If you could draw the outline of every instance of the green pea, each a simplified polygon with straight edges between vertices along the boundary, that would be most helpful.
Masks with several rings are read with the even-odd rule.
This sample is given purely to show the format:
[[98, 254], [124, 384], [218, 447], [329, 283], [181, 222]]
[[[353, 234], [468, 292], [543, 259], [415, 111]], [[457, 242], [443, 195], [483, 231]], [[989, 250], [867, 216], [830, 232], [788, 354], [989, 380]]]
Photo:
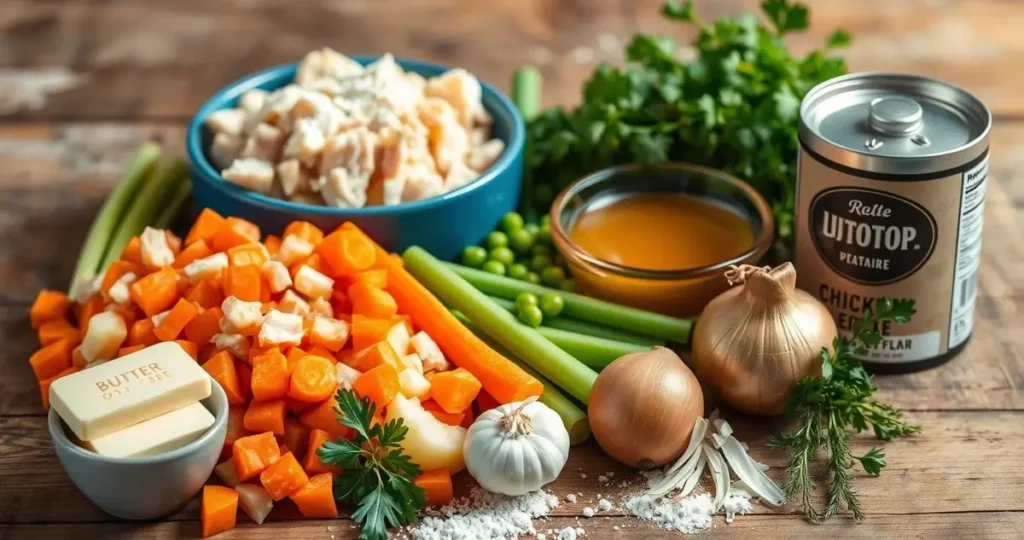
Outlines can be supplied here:
[[545, 317], [553, 318], [558, 316], [564, 308], [564, 300], [560, 295], [550, 294], [545, 294], [541, 297], [539, 306]]
[[536, 255], [531, 259], [530, 264], [530, 269], [536, 272], [541, 272], [545, 269], [553, 265], [552, 259], [546, 255]]
[[540, 278], [537, 272], [530, 271], [524, 276], [523, 281], [530, 283], [535, 285], [540, 283]]
[[540, 217], [539, 223], [542, 229], [550, 226], [550, 215], [546, 214]]
[[552, 253], [551, 247], [540, 243], [536, 243], [531, 249], [530, 252], [532, 256], [536, 256], [541, 255], [550, 256]]
[[504, 276], [506, 272], [506, 268], [504, 264], [498, 261], [493, 260], [489, 260], [483, 264], [481, 269], [485, 272]]
[[540, 229], [538, 225], [534, 223], [529, 223], [531, 224], [526, 224], [523, 228], [523, 230], [527, 231], [531, 236], [535, 236], [539, 231]]
[[487, 252], [485, 248], [478, 246], [467, 246], [462, 253], [462, 264], [474, 268], [480, 268], [487, 259]]
[[534, 243], [534, 235], [530, 233], [524, 228], [514, 231], [508, 235], [509, 244], [514, 251], [518, 253], [528, 253]]
[[552, 245], [553, 241], [551, 233], [549, 226], [545, 224], [541, 226], [536, 236], [537, 244], [544, 245]]
[[502, 217], [500, 224], [501, 228], [505, 233], [510, 234], [523, 228], [524, 221], [521, 215], [515, 212], [509, 212]]
[[524, 324], [530, 327], [535, 328], [541, 325], [543, 318], [543, 314], [541, 310], [538, 306], [528, 306], [525, 308], [518, 311], [518, 319]]
[[538, 306], [539, 302], [538, 298], [534, 293], [524, 292], [517, 295], [515, 302], [515, 308], [518, 312], [527, 307], [534, 306]]
[[489, 260], [496, 261], [508, 266], [515, 262], [515, 254], [507, 247], [498, 247], [491, 250], [488, 255]]
[[541, 282], [546, 285], [551, 286], [558, 286], [565, 278], [565, 274], [562, 268], [555, 266], [549, 266], [541, 271]]
[[495, 231], [488, 234], [485, 243], [487, 248], [492, 250], [499, 247], [506, 247], [509, 242], [508, 236], [504, 233], [499, 231]]
[[528, 267], [524, 264], [520, 263], [513, 263], [508, 266], [506, 275], [512, 279], [521, 280], [524, 278], [529, 271]]
[[575, 280], [570, 278], [562, 281], [558, 286], [561, 290], [569, 292], [575, 292], [577, 284]]

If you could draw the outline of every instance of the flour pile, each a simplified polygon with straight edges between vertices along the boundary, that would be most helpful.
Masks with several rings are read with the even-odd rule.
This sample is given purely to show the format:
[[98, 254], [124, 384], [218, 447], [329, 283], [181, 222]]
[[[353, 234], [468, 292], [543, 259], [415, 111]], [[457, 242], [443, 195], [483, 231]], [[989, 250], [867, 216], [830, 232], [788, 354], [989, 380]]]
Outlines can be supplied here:
[[519, 497], [509, 497], [488, 492], [475, 487], [468, 497], [457, 500], [441, 508], [439, 516], [430, 516], [423, 518], [419, 524], [408, 532], [414, 540], [450, 540], [515, 539], [527, 534], [532, 535], [537, 534], [532, 519], [548, 516], [553, 508], [559, 505], [558, 497], [542, 490]]

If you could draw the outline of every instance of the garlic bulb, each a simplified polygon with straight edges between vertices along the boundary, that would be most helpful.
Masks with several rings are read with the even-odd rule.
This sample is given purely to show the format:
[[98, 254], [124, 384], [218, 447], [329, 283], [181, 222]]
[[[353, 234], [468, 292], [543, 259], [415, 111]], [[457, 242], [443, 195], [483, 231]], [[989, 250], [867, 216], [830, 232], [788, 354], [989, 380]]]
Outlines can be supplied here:
[[467, 469], [482, 487], [490, 491], [512, 496], [519, 496], [536, 490], [556, 479], [567, 460], [570, 445], [568, 433], [560, 417], [552, 409], [530, 397], [527, 401], [507, 404], [485, 412], [478, 417], [468, 431], [463, 450]]
[[699, 319], [692, 338], [693, 362], [698, 379], [707, 387], [714, 389], [735, 409], [750, 414], [773, 415], [782, 413], [788, 394], [802, 377], [820, 375], [821, 363], [820, 351], [831, 344], [837, 333], [835, 322], [826, 308], [810, 294], [795, 288], [796, 274], [792, 264], [787, 262], [773, 269], [748, 266], [734, 267], [725, 275], [731, 285], [742, 284], [719, 295], [706, 306]]

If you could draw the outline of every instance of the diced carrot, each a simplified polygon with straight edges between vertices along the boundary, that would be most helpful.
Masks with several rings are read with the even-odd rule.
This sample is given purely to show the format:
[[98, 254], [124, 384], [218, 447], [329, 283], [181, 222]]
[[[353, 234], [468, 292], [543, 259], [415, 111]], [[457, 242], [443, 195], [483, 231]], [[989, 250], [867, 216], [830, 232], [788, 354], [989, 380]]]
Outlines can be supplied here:
[[321, 345], [317, 344], [313, 344], [305, 349], [308, 356], [309, 355], [316, 356], [330, 360], [332, 364], [337, 362], [336, 358], [332, 352]]
[[335, 519], [339, 516], [333, 492], [333, 481], [331, 473], [324, 473], [309, 478], [307, 483], [290, 495], [291, 500], [295, 503], [302, 515], [307, 518], [326, 519]]
[[[140, 345], [149, 346], [158, 343], [159, 341], [154, 332], [154, 324], [150, 318], [145, 318], [134, 322], [130, 328], [127, 340], [127, 345]], [[191, 340], [196, 341], [190, 337]]]
[[386, 407], [394, 398], [399, 391], [398, 371], [392, 365], [385, 363], [361, 374], [353, 385], [353, 390], [361, 397], [367, 397], [376, 404], [378, 409]]
[[258, 242], [260, 238], [260, 230], [256, 225], [243, 219], [235, 217], [227, 217], [213, 236], [208, 241], [214, 252], [220, 252], [229, 250], [233, 247], [251, 242]]
[[476, 400], [478, 415], [489, 410], [496, 408], [501, 405], [498, 401], [491, 396], [486, 390], [481, 390]]
[[178, 275], [174, 269], [167, 267], [152, 273], [134, 282], [130, 287], [132, 300], [143, 310], [147, 317], [151, 317], [172, 307], [179, 298]]
[[292, 453], [288, 452], [280, 457], [277, 461], [266, 468], [260, 475], [260, 482], [274, 500], [278, 501], [287, 497], [296, 491], [308, 482], [309, 478]]
[[273, 353], [283, 354], [280, 347], [275, 345], [260, 346], [255, 340], [249, 349], [248, 360], [249, 364], [251, 365], [256, 357], [267, 355]]
[[223, 217], [213, 210], [208, 208], [204, 208], [197, 217], [185, 239], [186, 246], [200, 240], [209, 242], [223, 225], [225, 221]]
[[[271, 311], [277, 309], [277, 302], [271, 301], [263, 301], [261, 305], [261, 314], [266, 315]], [[264, 293], [269, 295], [269, 287], [267, 287], [265, 281], [261, 287], [261, 298]]]
[[314, 403], [299, 401], [292, 398], [286, 398], [286, 407], [290, 413], [296, 416], [299, 416], [319, 405], [318, 403]]
[[337, 405], [336, 396], [332, 396], [317, 406], [303, 413], [300, 417], [300, 422], [308, 427], [325, 431], [333, 437], [340, 437], [347, 438], [351, 436], [351, 431], [346, 427], [338, 423], [335, 408]]
[[112, 286], [122, 277], [129, 273], [134, 273], [137, 279], [147, 272], [140, 266], [128, 261], [116, 260], [111, 262], [106, 271], [100, 285], [100, 293], [107, 294]]
[[144, 267], [141, 254], [141, 241], [139, 236], [133, 236], [125, 246], [118, 259], [130, 262], [140, 267]]
[[298, 347], [290, 347], [286, 353], [286, 357], [288, 366], [290, 371], [296, 362], [300, 359], [306, 356], [308, 353], [304, 350]]
[[397, 314], [398, 308], [395, 300], [390, 293], [382, 289], [372, 287], [363, 283], [354, 283], [348, 290], [348, 296], [352, 304], [354, 314], [383, 319], [389, 319]]
[[306, 221], [293, 221], [287, 225], [283, 233], [283, 237], [294, 235], [304, 239], [316, 247], [324, 238], [324, 233], [313, 224]]
[[352, 310], [352, 306], [347, 294], [343, 291], [336, 288], [332, 291], [330, 302], [336, 318], [341, 318], [342, 316], [351, 314]]
[[189, 264], [195, 261], [212, 255], [212, 250], [206, 242], [202, 240], [198, 240], [188, 245], [175, 257], [172, 267], [178, 269], [183, 269]]
[[368, 238], [355, 234], [345, 229], [337, 230], [326, 236], [316, 249], [331, 270], [331, 277], [348, 276], [371, 268], [377, 258], [373, 242], [367, 242]]
[[173, 341], [199, 313], [195, 305], [184, 299], [179, 299], [175, 305], [154, 329], [154, 334], [162, 341]]
[[276, 255], [280, 250], [282, 242], [282, 238], [274, 235], [267, 235], [263, 241], [264, 246], [266, 247], [271, 256]]
[[288, 396], [296, 400], [314, 403], [328, 399], [335, 391], [338, 385], [337, 372], [333, 361], [319, 356], [308, 355], [297, 361], [292, 368]]
[[41, 401], [45, 410], [49, 410], [50, 406], [49, 395], [49, 388], [52, 382], [62, 377], [76, 372], [80, 370], [78, 367], [72, 366], [57, 374], [50, 378], [39, 381]]
[[106, 311], [112, 311], [120, 315], [127, 327], [133, 325], [136, 320], [137, 320], [140, 313], [136, 306], [130, 302], [123, 305], [117, 306], [112, 304], [106, 307]]
[[447, 413], [436, 401], [429, 399], [421, 403], [422, 407], [433, 415], [438, 420], [446, 424], [453, 426], [460, 426], [464, 419], [464, 413]]
[[353, 367], [359, 371], [366, 372], [383, 364], [389, 364], [397, 370], [401, 370], [403, 366], [400, 357], [388, 341], [381, 341], [359, 352], [355, 358]]
[[231, 448], [236, 440], [251, 435], [244, 427], [244, 416], [246, 411], [246, 407], [242, 405], [230, 406], [227, 423], [225, 443], [224, 444], [230, 454]]
[[263, 401], [254, 401], [250, 403], [247, 409], [243, 420], [243, 424], [246, 430], [253, 432], [260, 432], [269, 431], [277, 435], [284, 435], [285, 421], [286, 412], [284, 399], [277, 400]]
[[285, 423], [284, 435], [279, 438], [279, 442], [287, 446], [295, 454], [301, 456], [305, 455], [309, 439], [309, 435], [310, 429], [297, 421], [292, 419], [287, 419]]
[[223, 292], [225, 297], [233, 296], [241, 300], [254, 302], [261, 301], [262, 276], [259, 267], [250, 265], [248, 266], [231, 266], [224, 271], [223, 284]]
[[227, 252], [230, 266], [239, 266], [254, 265], [261, 267], [268, 259], [268, 253], [265, 247], [257, 241], [239, 245], [231, 248]]
[[431, 385], [430, 397], [435, 401], [448, 413], [461, 413], [470, 407], [482, 388], [480, 381], [470, 372], [462, 367], [452, 370], [435, 374], [430, 381]]
[[239, 494], [235, 489], [223, 486], [211, 485], [205, 485], [203, 489], [201, 507], [201, 516], [202, 536], [206, 538], [234, 528], [237, 523], [237, 513]]
[[72, 344], [67, 340], [59, 340], [38, 350], [30, 356], [29, 362], [35, 374], [37, 381], [40, 381], [51, 378], [72, 366]]
[[119, 358], [137, 352], [146, 348], [146, 345], [134, 345], [122, 347], [118, 349], [117, 356]]
[[370, 269], [352, 275], [350, 279], [350, 285], [352, 284], [361, 283], [367, 286], [375, 288], [382, 289], [387, 287], [387, 271], [384, 269]]
[[219, 306], [214, 306], [196, 315], [185, 327], [184, 332], [188, 340], [198, 344], [205, 344], [210, 342], [211, 338], [220, 332], [220, 322], [223, 316], [223, 312]]
[[412, 323], [412, 319], [407, 315], [397, 315], [391, 318], [391, 323], [393, 327], [396, 324], [401, 323], [405, 325], [408, 331], [410, 336], [415, 335], [416, 331]]
[[231, 353], [225, 350], [217, 353], [203, 363], [201, 367], [211, 375], [221, 386], [226, 393], [229, 404], [234, 405], [243, 404], [245, 400], [238, 380], [238, 376]]
[[85, 302], [79, 306], [77, 318], [78, 318], [78, 325], [80, 332], [84, 335], [88, 327], [89, 320], [95, 315], [105, 310], [106, 304], [102, 297], [98, 295], [94, 295]]
[[419, 476], [414, 479], [414, 484], [424, 490], [428, 505], [443, 505], [452, 501], [453, 497], [453, 488], [451, 476], [447, 469], [435, 469], [422, 472]]
[[[269, 283], [267, 279], [260, 270], [260, 292], [259, 301], [263, 304], [264, 314], [266, 314], [271, 309], [272, 305], [277, 305], [272, 300], [273, 298]], [[252, 266], [255, 268], [262, 268], [259, 266]]]
[[279, 447], [273, 433], [266, 432], [237, 439], [232, 445], [232, 456], [239, 479], [244, 482], [258, 475], [280, 458]]
[[66, 339], [71, 343], [76, 345], [81, 341], [82, 337], [80, 330], [74, 326], [65, 318], [60, 318], [48, 321], [40, 325], [38, 329], [38, 337], [40, 345], [45, 346], [62, 339]]
[[197, 305], [205, 309], [209, 309], [220, 306], [225, 298], [219, 281], [215, 282], [209, 279], [204, 279], [193, 285], [187, 292], [185, 298]]
[[341, 471], [340, 467], [326, 465], [321, 461], [317, 452], [322, 447], [325, 442], [332, 440], [331, 434], [326, 431], [319, 429], [311, 429], [309, 432], [307, 449], [303, 463], [304, 470], [310, 475], [316, 475], [324, 473], [337, 473]]
[[252, 369], [250, 365], [244, 362], [236, 361], [236, 372], [238, 373], [239, 385], [243, 398], [247, 401], [251, 399], [251, 391]]
[[191, 341], [185, 340], [176, 340], [175, 343], [179, 344], [186, 353], [194, 360], [198, 361], [199, 355], [199, 346], [195, 343]]
[[253, 359], [253, 371], [251, 383], [252, 398], [257, 401], [283, 399], [288, 393], [291, 373], [288, 368], [288, 363], [286, 357], [280, 353], [276, 352], [261, 356]]
[[352, 341], [353, 347], [357, 350], [364, 349], [377, 343], [386, 340], [387, 334], [391, 326], [391, 322], [387, 319], [383, 319], [367, 317], [359, 314], [354, 314], [352, 318]]

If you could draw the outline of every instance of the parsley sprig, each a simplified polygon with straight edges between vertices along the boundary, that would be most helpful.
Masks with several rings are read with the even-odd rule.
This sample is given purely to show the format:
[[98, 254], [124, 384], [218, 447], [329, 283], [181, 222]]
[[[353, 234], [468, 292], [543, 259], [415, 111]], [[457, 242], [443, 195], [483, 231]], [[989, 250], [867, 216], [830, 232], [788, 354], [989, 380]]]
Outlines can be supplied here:
[[[814, 522], [820, 522], [839, 512], [844, 504], [858, 522], [864, 518], [853, 483], [852, 468], [858, 461], [869, 476], [877, 476], [886, 465], [883, 449], [873, 447], [863, 455], [853, 455], [850, 446], [850, 429], [858, 433], [871, 427], [877, 438], [886, 441], [920, 432], [920, 427], [906, 422], [901, 411], [874, 398], [877, 388], [856, 356], [862, 356], [883, 340], [876, 326], [883, 321], [907, 323], [916, 311], [913, 300], [889, 300], [881, 297], [874, 302], [874, 309], [866, 309], [861, 318], [854, 323], [851, 338], [840, 336], [834, 339], [832, 351], [822, 348], [822, 376], [803, 378], [788, 397], [787, 413], [799, 420], [799, 426], [793, 432], [776, 435], [771, 442], [774, 447], [789, 450], [788, 479], [784, 489], [789, 500], [799, 500], [805, 514]], [[826, 452], [824, 479], [827, 485], [826, 504], [823, 510], [817, 509], [813, 499], [813, 480], [810, 468], [820, 448]]]
[[400, 445], [408, 431], [401, 418], [384, 423], [374, 421], [376, 406], [367, 398], [360, 399], [352, 390], [340, 389], [337, 394], [338, 422], [356, 432], [353, 438], [327, 442], [317, 452], [323, 464], [339, 466], [343, 468], [334, 485], [334, 494], [338, 501], [355, 505], [356, 509], [351, 518], [361, 525], [361, 540], [387, 540], [387, 527], [399, 527], [415, 521], [417, 511], [426, 505], [424, 490], [414, 484], [414, 480], [421, 472], [420, 467], [404, 454]]

